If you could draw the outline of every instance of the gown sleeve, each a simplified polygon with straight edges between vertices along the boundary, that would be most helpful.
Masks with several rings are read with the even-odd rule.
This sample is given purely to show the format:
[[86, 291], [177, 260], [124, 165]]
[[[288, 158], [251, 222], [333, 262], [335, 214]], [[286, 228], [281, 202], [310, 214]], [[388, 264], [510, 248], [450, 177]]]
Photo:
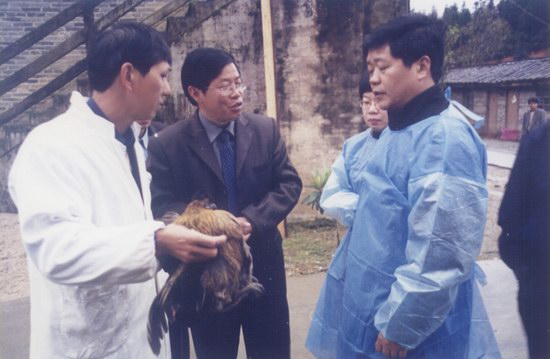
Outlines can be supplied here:
[[353, 222], [354, 217], [357, 206], [359, 195], [353, 191], [349, 175], [348, 162], [349, 158], [346, 158], [348, 154], [348, 147], [346, 142], [342, 151], [331, 167], [332, 171], [324, 187], [321, 195], [320, 204], [323, 209], [325, 214], [334, 219], [343, 226], [350, 227]]

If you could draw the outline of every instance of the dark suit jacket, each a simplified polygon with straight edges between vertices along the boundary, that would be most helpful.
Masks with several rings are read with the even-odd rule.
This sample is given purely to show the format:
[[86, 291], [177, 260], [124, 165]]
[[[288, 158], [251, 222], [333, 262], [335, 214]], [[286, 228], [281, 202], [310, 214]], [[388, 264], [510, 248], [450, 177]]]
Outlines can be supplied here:
[[534, 129], [546, 123], [547, 119], [546, 118], [546, 112], [540, 108], [535, 110], [533, 115], [533, 119], [530, 121], [530, 117], [531, 111], [526, 112], [523, 117], [522, 126], [522, 136], [528, 133]]
[[[289, 213], [298, 201], [303, 186], [299, 177], [287, 156], [286, 149], [275, 120], [263, 116], [251, 114], [243, 114], [235, 123], [237, 203], [238, 212], [250, 221], [253, 227], [253, 233], [249, 241], [250, 246], [269, 246], [280, 242], [277, 226]], [[212, 145], [196, 113], [190, 118], [176, 123], [166, 128], [150, 141], [149, 148], [148, 168], [152, 175], [152, 207], [155, 217], [160, 217], [168, 211], [182, 212], [186, 205], [196, 196], [207, 195], [215, 202], [218, 208], [227, 209], [227, 196], [220, 167]]]
[[506, 264], [516, 271], [523, 271], [530, 267], [543, 269], [550, 274], [550, 160], [550, 123], [543, 126], [533, 130], [526, 136], [522, 138], [516, 159], [501, 204], [498, 223], [502, 228], [502, 233], [499, 240], [499, 246], [501, 257]]
[[147, 133], [149, 137], [155, 136], [155, 135], [167, 126], [165, 123], [157, 121], [152, 121], [149, 127], [148, 128], [148, 133]]
[[[208, 352], [210, 357], [231, 357], [233, 349], [238, 346], [238, 334], [234, 333], [232, 328], [240, 328], [233, 323], [248, 323], [246, 327], [263, 329], [245, 331], [247, 346], [256, 357], [290, 358], [290, 338], [282, 239], [277, 226], [289, 213], [298, 201], [302, 186], [299, 176], [287, 157], [286, 149], [275, 121], [267, 117], [251, 114], [243, 114], [235, 123], [237, 215], [246, 217], [252, 225], [254, 231], [248, 241], [254, 261], [253, 273], [265, 289], [265, 294], [257, 300], [243, 304], [240, 310], [223, 313], [212, 323], [210, 317], [194, 321], [193, 332], [201, 343], [195, 343], [196, 350]], [[218, 208], [227, 209], [227, 195], [220, 166], [212, 145], [196, 113], [190, 118], [167, 127], [156, 136], [150, 138], [149, 147], [148, 168], [152, 175], [152, 207], [155, 217], [161, 217], [168, 211], [182, 212], [188, 203], [198, 196], [207, 195], [214, 201]], [[174, 355], [187, 350], [187, 335], [178, 328], [182, 323], [177, 322], [171, 329], [172, 347]], [[177, 260], [163, 258], [163, 266], [169, 273], [176, 267]], [[229, 339], [223, 346], [219, 346], [219, 337], [237, 339], [234, 344]]]

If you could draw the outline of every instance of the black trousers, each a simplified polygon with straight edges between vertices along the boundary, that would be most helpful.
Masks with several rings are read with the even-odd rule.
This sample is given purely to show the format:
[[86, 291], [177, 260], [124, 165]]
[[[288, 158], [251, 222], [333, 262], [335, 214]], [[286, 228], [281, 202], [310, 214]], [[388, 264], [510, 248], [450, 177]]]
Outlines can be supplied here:
[[[193, 322], [191, 330], [194, 347], [198, 359], [237, 359], [241, 327], [245, 343], [247, 358], [254, 359], [290, 359], [290, 337], [289, 310], [286, 295], [286, 279], [282, 246], [278, 245], [268, 249], [251, 247], [254, 263], [253, 274], [264, 287], [265, 292], [260, 298], [247, 298], [237, 307], [229, 312], [212, 314], [200, 314]], [[187, 328], [175, 323], [170, 328], [172, 355], [174, 359], [189, 359], [189, 346]]]
[[176, 321], [176, 322], [169, 324], [170, 341], [171, 357], [174, 359], [190, 359], [190, 344], [189, 339], [188, 330], [187, 326], [180, 323]]
[[519, 312], [527, 335], [530, 359], [550, 359], [550, 278], [548, 268], [548, 264], [537, 266], [530, 266], [526, 269], [521, 271], [516, 271], [516, 276], [519, 282], [518, 301]]

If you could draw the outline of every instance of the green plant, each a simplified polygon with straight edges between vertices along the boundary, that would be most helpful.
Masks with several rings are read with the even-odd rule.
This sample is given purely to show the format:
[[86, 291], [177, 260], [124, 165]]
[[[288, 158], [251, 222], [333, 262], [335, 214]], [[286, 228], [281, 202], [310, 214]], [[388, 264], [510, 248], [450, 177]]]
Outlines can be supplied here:
[[[326, 169], [322, 171], [316, 171], [312, 173], [311, 180], [311, 184], [305, 186], [313, 189], [311, 193], [303, 199], [302, 204], [306, 204], [311, 206], [311, 208], [316, 210], [323, 214], [324, 211], [320, 205], [320, 202], [322, 191], [331, 173], [331, 169]], [[337, 245], [337, 247], [340, 243], [340, 236], [337, 222], [334, 221], [335, 234]]]
[[312, 173], [311, 178], [311, 184], [304, 186], [313, 190], [302, 200], [302, 204], [305, 204], [311, 206], [311, 208], [316, 210], [323, 214], [323, 210], [320, 205], [320, 200], [323, 189], [331, 173], [331, 169], [326, 169], [323, 171], [316, 171]]

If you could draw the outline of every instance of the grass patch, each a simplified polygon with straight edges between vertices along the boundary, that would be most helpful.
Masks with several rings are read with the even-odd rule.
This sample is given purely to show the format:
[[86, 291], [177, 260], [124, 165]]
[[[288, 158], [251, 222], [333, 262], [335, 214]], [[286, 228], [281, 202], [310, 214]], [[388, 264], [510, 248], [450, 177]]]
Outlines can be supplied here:
[[[287, 224], [287, 237], [283, 242], [285, 257], [286, 273], [291, 276], [316, 273], [326, 271], [337, 245], [336, 222], [332, 220], [323, 218], [316, 218], [318, 219], [292, 222]], [[338, 232], [341, 239], [345, 232], [345, 228], [339, 226]]]

